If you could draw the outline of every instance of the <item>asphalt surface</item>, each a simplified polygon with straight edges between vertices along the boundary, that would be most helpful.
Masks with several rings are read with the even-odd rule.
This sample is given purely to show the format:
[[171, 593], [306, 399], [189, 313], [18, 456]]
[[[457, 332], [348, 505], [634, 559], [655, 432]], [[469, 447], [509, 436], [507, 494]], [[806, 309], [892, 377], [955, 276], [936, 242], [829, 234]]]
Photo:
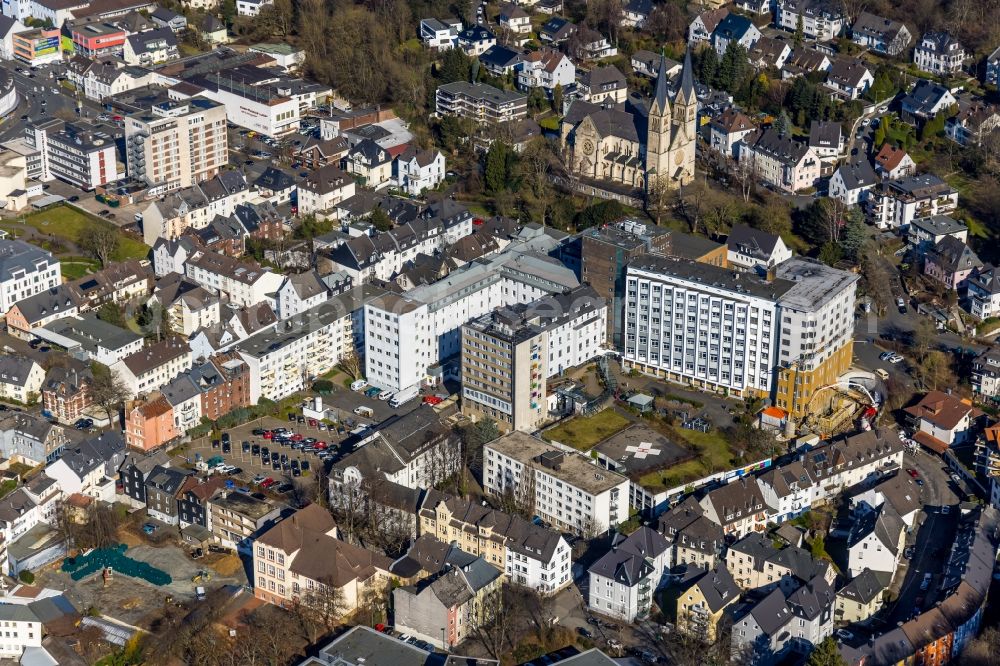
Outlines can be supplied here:
[[36, 119], [46, 116], [54, 116], [61, 110], [75, 114], [76, 100], [64, 89], [60, 88], [58, 82], [49, 76], [51, 68], [40, 69], [32, 72], [33, 77], [25, 73], [17, 73], [17, 68], [25, 69], [24, 64], [6, 61], [0, 64], [13, 78], [15, 87], [19, 96], [19, 103], [17, 108], [0, 128], [0, 143], [24, 136], [24, 115], [31, 119]]
[[[907, 540], [908, 545], [914, 548], [913, 559], [901, 561], [906, 567], [899, 572], [904, 576], [897, 602], [885, 618], [890, 626], [900, 621], [904, 621], [933, 605], [936, 599], [936, 586], [946, 560], [947, 552], [954, 540], [957, 528], [957, 508], [960, 498], [956, 491], [958, 487], [949, 477], [940, 458], [919, 450], [915, 455], [906, 457], [903, 468], [910, 467], [916, 470], [924, 484], [922, 491], [923, 510], [916, 519], [919, 523]], [[933, 578], [927, 590], [920, 589], [924, 576], [929, 573]], [[948, 514], [942, 513], [943, 507], [947, 507]]]

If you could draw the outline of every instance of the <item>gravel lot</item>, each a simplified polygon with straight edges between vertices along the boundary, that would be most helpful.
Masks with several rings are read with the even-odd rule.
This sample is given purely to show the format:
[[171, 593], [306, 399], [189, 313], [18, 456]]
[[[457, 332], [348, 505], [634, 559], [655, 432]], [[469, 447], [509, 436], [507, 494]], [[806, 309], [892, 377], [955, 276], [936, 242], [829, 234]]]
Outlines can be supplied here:
[[[38, 585], [66, 590], [66, 594], [82, 613], [92, 606], [121, 621], [137, 626], [147, 627], [150, 620], [158, 614], [168, 596], [178, 600], [189, 600], [194, 598], [196, 584], [191, 580], [203, 567], [200, 562], [191, 560], [182, 548], [171, 545], [159, 547], [140, 545], [128, 549], [126, 554], [134, 559], [146, 562], [168, 572], [173, 580], [169, 585], [161, 587], [152, 585], [143, 580], [116, 574], [106, 587], [103, 583], [102, 576], [98, 573], [79, 581], [73, 581], [70, 576], [58, 570], [58, 565], [51, 566], [38, 573]], [[241, 569], [231, 576], [222, 576], [213, 571], [209, 584], [213, 587], [226, 584], [247, 585], [245, 572]]]

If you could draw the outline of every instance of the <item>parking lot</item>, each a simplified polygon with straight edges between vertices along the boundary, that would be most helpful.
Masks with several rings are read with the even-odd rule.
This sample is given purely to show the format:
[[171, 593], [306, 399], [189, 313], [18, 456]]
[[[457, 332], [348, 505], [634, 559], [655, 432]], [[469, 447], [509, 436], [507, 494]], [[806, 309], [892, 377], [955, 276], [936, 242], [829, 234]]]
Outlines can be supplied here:
[[[208, 461], [218, 456], [227, 464], [240, 468], [240, 472], [232, 475], [239, 485], [246, 487], [262, 484], [251, 484], [254, 478], [273, 479], [275, 483], [267, 483], [275, 491], [277, 486], [299, 478], [304, 483], [314, 475], [323, 472], [325, 462], [321, 454], [339, 452], [339, 444], [346, 435], [326, 429], [322, 430], [306, 421], [302, 424], [268, 418], [225, 431], [229, 438], [228, 444], [221, 438], [207, 437], [191, 442], [182, 455], [188, 464], [195, 465], [198, 460]], [[299, 438], [301, 442], [288, 442], [282, 445], [266, 438], [263, 433], [269, 429], [286, 428]], [[292, 444], [298, 444], [308, 439], [316, 440], [310, 443], [323, 444], [313, 452], [306, 452], [297, 447], [292, 449]], [[272, 454], [277, 454], [276, 462], [272, 462]], [[266, 464], [263, 456], [268, 455]]]

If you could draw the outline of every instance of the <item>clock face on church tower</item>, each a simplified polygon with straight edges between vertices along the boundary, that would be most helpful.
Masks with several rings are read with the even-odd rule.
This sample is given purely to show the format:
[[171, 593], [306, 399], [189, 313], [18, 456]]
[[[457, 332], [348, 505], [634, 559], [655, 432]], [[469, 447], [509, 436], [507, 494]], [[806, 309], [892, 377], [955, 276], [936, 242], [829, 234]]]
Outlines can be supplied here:
[[589, 140], [584, 140], [582, 147], [584, 154], [589, 155], [593, 153], [594, 149], [594, 144]]

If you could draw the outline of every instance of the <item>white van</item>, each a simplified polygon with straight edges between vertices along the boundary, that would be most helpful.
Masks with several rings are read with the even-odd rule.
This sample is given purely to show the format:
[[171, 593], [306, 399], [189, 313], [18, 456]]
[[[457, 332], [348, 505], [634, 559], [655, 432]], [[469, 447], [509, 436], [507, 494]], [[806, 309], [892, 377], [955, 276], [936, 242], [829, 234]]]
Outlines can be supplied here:
[[419, 395], [419, 387], [415, 386], [396, 393], [389, 401], [388, 403], [391, 408], [397, 408], [415, 398]]
[[875, 369], [875, 373], [881, 380], [885, 381], [889, 379], [889, 373], [885, 370], [881, 368]]
[[360, 391], [364, 389], [368, 386], [368, 382], [364, 379], [358, 379], [351, 383], [350, 388], [353, 391]]

